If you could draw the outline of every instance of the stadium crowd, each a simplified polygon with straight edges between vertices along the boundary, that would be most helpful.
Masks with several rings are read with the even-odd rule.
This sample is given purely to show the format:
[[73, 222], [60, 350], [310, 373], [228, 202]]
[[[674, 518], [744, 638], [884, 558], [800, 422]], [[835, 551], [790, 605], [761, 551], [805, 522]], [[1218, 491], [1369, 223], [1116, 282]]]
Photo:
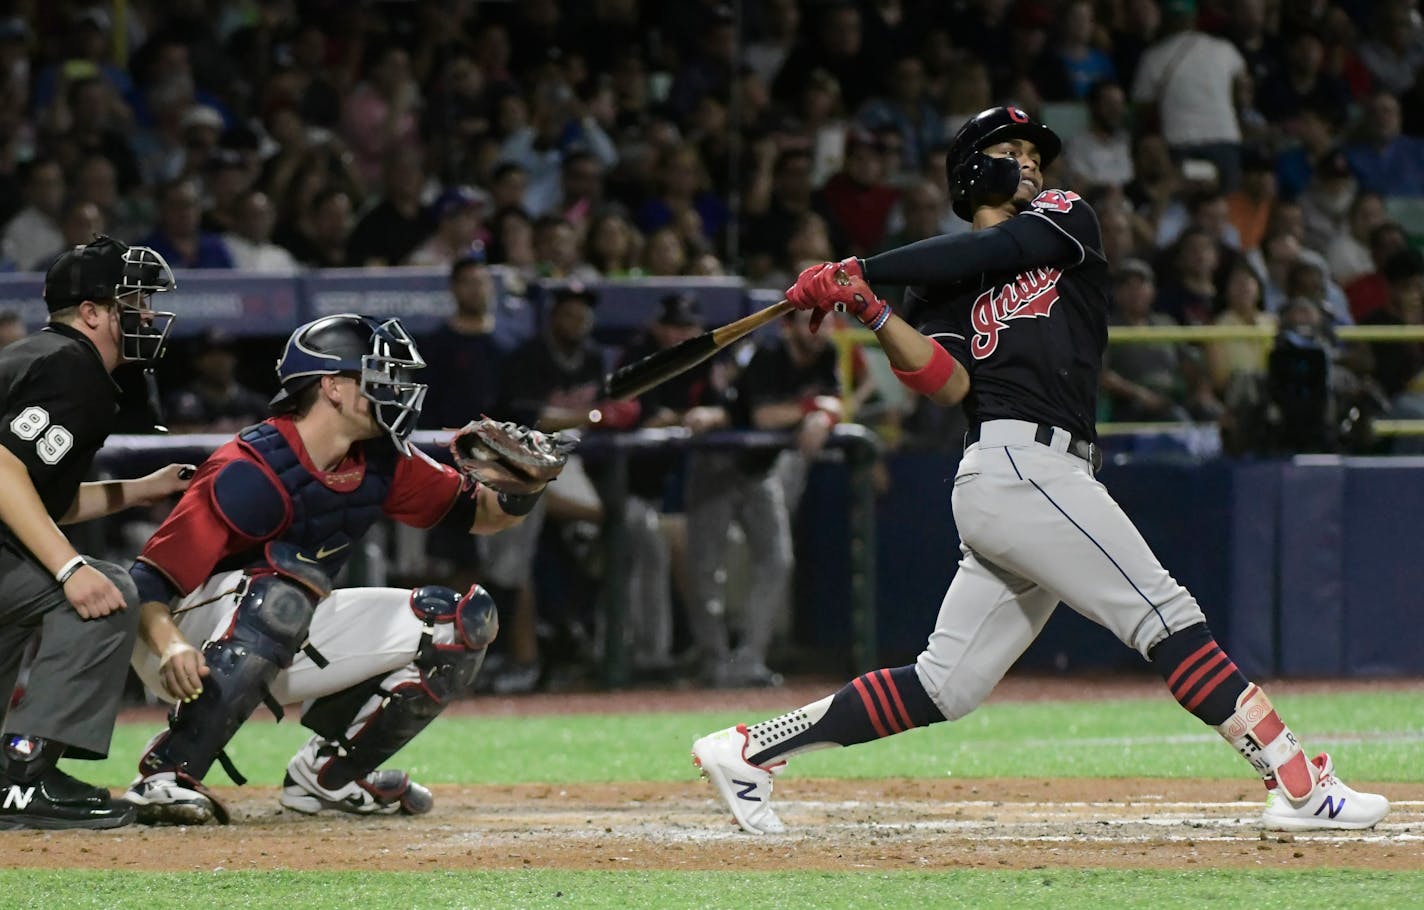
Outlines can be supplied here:
[[[568, 427], [586, 422], [607, 355], [593, 341], [597, 295], [574, 291], [552, 302], [543, 332], [515, 351], [494, 343], [489, 265], [505, 266], [514, 283], [734, 273], [756, 288], [784, 289], [804, 265], [968, 228], [948, 211], [942, 153], [965, 119], [996, 103], [1015, 103], [1058, 130], [1067, 142], [1046, 183], [1073, 188], [1096, 207], [1116, 285], [1117, 324], [1267, 326], [1277, 341], [1113, 346], [1104, 375], [1102, 417], [1123, 421], [1215, 421], [1235, 451], [1332, 450], [1347, 446], [1361, 415], [1424, 415], [1424, 345], [1338, 343], [1332, 330], [1347, 324], [1424, 325], [1424, 28], [1416, 0], [842, 0], [414, 2], [132, 0], [113, 4], [12, 2], [0, 25], [0, 268], [43, 271], [60, 251], [101, 231], [160, 250], [173, 266], [287, 274], [306, 268], [421, 265], [449, 268], [455, 316], [423, 345], [433, 369], [428, 426], [454, 426], [474, 403]], [[795, 324], [778, 340], [707, 377], [709, 385], [608, 425], [769, 426], [796, 430], [800, 457], [816, 452], [839, 413], [833, 369]], [[226, 431], [261, 416], [269, 357], [239, 357], [233, 341], [210, 336], [191, 346], [168, 405], [176, 428]], [[765, 460], [721, 467], [752, 508], [793, 511], [805, 470]], [[705, 578], [726, 576], [719, 566], [684, 566], [695, 496], [684, 529], [665, 534], [672, 518], [653, 504], [630, 519], [673, 542], [654, 573], [673, 567], [683, 601], [718, 601]], [[765, 628], [739, 636], [758, 645], [728, 661], [725, 633], [690, 619], [691, 637], [735, 671], [701, 668], [711, 683], [767, 682]], [[953, 419], [892, 401], [879, 414], [909, 444], [950, 445]], [[670, 297], [637, 345], [663, 346], [702, 324], [695, 299]], [[549, 507], [576, 556], [601, 518], [596, 494]], [[635, 645], [650, 670], [670, 660], [672, 631], [662, 627]], [[533, 615], [528, 565], [510, 565], [502, 584]], [[528, 668], [539, 652], [533, 625], [512, 634], [513, 663]], [[461, 376], [459, 399], [442, 400], [442, 376]], [[789, 547], [778, 524], [761, 554]], [[783, 577], [762, 598], [785, 598]]]

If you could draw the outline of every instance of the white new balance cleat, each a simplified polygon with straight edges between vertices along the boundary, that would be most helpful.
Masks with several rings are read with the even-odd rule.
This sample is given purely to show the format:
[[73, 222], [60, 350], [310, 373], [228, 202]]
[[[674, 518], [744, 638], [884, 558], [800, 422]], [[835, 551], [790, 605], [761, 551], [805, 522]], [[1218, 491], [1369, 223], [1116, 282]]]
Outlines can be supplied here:
[[693, 763], [712, 784], [743, 830], [755, 834], [781, 834], [787, 830], [770, 805], [773, 786], [773, 775], [786, 766], [784, 761], [769, 767], [755, 765], [746, 760], [746, 749], [749, 740], [746, 725], [739, 725], [701, 737], [692, 746]]
[[324, 753], [325, 742], [319, 737], [314, 737], [289, 761], [278, 802], [285, 808], [305, 814], [317, 814], [325, 810], [333, 810], [357, 815], [426, 814], [433, 807], [433, 796], [427, 788], [412, 781], [403, 770], [375, 770], [361, 778], [336, 788], [328, 788], [319, 782], [320, 770], [330, 756]]
[[1355, 791], [1334, 775], [1333, 761], [1328, 753], [1322, 753], [1311, 760], [1312, 771], [1318, 780], [1308, 797], [1298, 805], [1292, 804], [1278, 788], [1269, 791], [1262, 821], [1267, 828], [1278, 830], [1347, 829], [1369, 829], [1384, 818], [1389, 810], [1389, 801], [1382, 795]]
[[203, 825], [220, 814], [214, 800], [199, 789], [201, 785], [186, 777], [180, 778], [174, 771], [161, 771], [137, 778], [121, 798], [136, 808], [136, 819], [140, 824], [157, 825]]

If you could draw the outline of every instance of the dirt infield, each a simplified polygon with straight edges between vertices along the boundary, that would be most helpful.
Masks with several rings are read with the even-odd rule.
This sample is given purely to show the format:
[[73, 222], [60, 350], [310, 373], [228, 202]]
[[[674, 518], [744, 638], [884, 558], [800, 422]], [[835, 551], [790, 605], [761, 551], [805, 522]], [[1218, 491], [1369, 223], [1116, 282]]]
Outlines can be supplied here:
[[[687, 782], [505, 787], [436, 787], [436, 810], [419, 818], [305, 817], [279, 809], [272, 788], [222, 789], [239, 819], [233, 826], [198, 829], [136, 827], [110, 832], [0, 832], [0, 862], [9, 867], [169, 870], [259, 869], [372, 870], [569, 868], [573, 869], [752, 870], [925, 870], [967, 868], [1308, 868], [1424, 869], [1424, 784], [1352, 784], [1389, 795], [1395, 811], [1374, 831], [1338, 834], [1263, 832], [1255, 822], [1262, 804], [1260, 788], [1248, 781], [1126, 779], [784, 780], [777, 789], [778, 805], [792, 832], [779, 838], [743, 835], [690, 768]], [[740, 706], [752, 716], [800, 703], [825, 691], [815, 686], [757, 693], [633, 693], [481, 700], [461, 705], [462, 713], [485, 714], [684, 709]], [[1074, 695], [1095, 698], [1160, 693], [1160, 683], [1116, 681], [1074, 683]], [[1009, 680], [994, 697], [1000, 701], [1064, 695], [1064, 687]], [[1365, 689], [1420, 690], [1424, 684], [1327, 684], [1332, 691]], [[1287, 688], [1300, 692], [1316, 686], [1292, 683]]]

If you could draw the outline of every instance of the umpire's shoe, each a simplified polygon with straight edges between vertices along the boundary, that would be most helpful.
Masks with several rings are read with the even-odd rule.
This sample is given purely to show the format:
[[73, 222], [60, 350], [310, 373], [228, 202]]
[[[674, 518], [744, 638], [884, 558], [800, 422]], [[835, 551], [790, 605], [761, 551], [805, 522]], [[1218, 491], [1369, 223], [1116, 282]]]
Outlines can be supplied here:
[[1382, 795], [1356, 791], [1335, 776], [1333, 761], [1328, 753], [1322, 753], [1311, 760], [1311, 771], [1317, 782], [1310, 793], [1300, 804], [1291, 803], [1279, 786], [1269, 791], [1262, 821], [1265, 827], [1276, 830], [1363, 829], [1371, 828], [1384, 818], [1389, 810], [1389, 801]]
[[316, 814], [328, 810], [360, 815], [418, 815], [428, 813], [433, 806], [433, 796], [427, 788], [412, 781], [404, 771], [392, 769], [373, 771], [358, 779], [334, 788], [323, 785], [319, 780], [320, 771], [334, 753], [335, 745], [315, 735], [301, 748], [288, 765], [279, 802], [285, 808], [305, 814]]
[[22, 781], [7, 774], [0, 775], [0, 829], [109, 829], [128, 825], [136, 819], [134, 809], [124, 802], [113, 800], [108, 790], [86, 784], [54, 767], [34, 779]]

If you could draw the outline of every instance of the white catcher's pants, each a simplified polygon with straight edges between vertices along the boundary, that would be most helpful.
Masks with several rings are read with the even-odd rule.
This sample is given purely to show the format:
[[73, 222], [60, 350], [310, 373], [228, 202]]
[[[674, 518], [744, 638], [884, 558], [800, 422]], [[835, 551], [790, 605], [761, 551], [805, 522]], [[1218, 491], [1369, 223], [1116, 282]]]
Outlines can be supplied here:
[[[340, 588], [318, 603], [309, 632], [309, 642], [329, 663], [320, 668], [304, 652], [298, 652], [291, 666], [278, 674], [270, 689], [274, 698], [281, 704], [303, 703], [347, 689], [372, 677], [388, 675], [413, 663], [425, 627], [409, 607], [410, 590], [393, 588]], [[188, 641], [200, 649], [209, 641], [222, 635], [231, 623], [238, 604], [242, 571], [218, 573], [183, 599], [175, 609], [175, 621]], [[160, 683], [158, 657], [140, 638], [135, 648], [133, 667], [149, 690], [165, 701], [175, 701]], [[453, 624], [434, 626], [436, 643], [453, 644]]]
[[943, 601], [929, 643], [916, 662], [920, 682], [948, 719], [958, 719], [976, 708], [1039, 633], [1060, 601], [1106, 628], [1143, 655], [1169, 634], [1205, 620], [1196, 601], [1162, 566], [1125, 513], [1094, 475], [1087, 461], [1067, 453], [1068, 433], [1056, 429], [1052, 448], [1033, 441], [1037, 424], [1001, 419], [983, 424], [979, 442], [967, 448], [953, 484], [952, 507], [961, 538], [962, 559]]

